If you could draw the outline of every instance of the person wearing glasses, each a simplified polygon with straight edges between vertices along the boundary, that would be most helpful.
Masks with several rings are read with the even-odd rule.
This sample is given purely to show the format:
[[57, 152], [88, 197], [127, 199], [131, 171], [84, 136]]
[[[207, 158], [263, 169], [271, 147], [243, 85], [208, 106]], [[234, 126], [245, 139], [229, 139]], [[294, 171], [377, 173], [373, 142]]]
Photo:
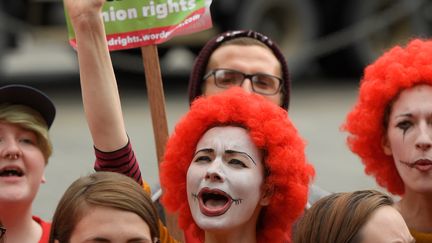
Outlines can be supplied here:
[[360, 85], [359, 94], [356, 104], [348, 114], [342, 129], [348, 132], [347, 143], [350, 149], [359, 156], [365, 167], [365, 173], [374, 177], [379, 185], [393, 194], [400, 196], [395, 206], [405, 220], [416, 242], [432, 242], [432, 65], [430, 57], [432, 56], [432, 40], [413, 39], [405, 46], [396, 46], [386, 52], [365, 69], [364, 75]]
[[49, 130], [55, 118], [56, 109], [49, 97], [39, 90], [25, 85], [7, 85], [0, 87], [0, 217], [4, 225], [8, 230], [8, 242], [47, 243], [48, 239], [50, 224], [32, 214], [32, 204], [42, 183], [46, 181], [44, 173], [49, 159], [52, 153], [52, 145], [49, 136]]
[[122, 242], [155, 243], [159, 242], [159, 218], [155, 207], [148, 194], [132, 179], [122, 174], [111, 172], [96, 172], [89, 175], [81, 177], [73, 182], [65, 192], [59, 202], [53, 217], [49, 243], [62, 243], [67, 242], [71, 243], [94, 242]]
[[291, 82], [287, 63], [282, 53], [276, 44], [268, 37], [260, 33], [250, 30], [239, 30], [222, 33], [207, 42], [200, 52], [195, 61], [189, 80], [189, 101], [191, 102], [198, 97], [202, 95], [206, 96], [216, 94], [225, 90], [231, 87], [238, 86], [242, 87], [245, 91], [259, 94], [274, 103], [288, 110], [290, 97], [290, 86]]

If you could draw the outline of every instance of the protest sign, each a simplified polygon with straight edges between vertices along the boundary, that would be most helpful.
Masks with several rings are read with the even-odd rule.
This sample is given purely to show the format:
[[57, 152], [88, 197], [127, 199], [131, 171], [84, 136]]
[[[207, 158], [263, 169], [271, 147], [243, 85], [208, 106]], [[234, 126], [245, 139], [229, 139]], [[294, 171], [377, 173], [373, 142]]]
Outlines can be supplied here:
[[[101, 15], [104, 22], [109, 49], [110, 51], [117, 50], [134, 48], [154, 44], [160, 44], [170, 39], [175, 36], [189, 34], [207, 29], [212, 26], [209, 8], [212, 0], [112, 0], [106, 2], [103, 7]], [[76, 48], [76, 41], [74, 32], [67, 16], [68, 31], [70, 44]]]

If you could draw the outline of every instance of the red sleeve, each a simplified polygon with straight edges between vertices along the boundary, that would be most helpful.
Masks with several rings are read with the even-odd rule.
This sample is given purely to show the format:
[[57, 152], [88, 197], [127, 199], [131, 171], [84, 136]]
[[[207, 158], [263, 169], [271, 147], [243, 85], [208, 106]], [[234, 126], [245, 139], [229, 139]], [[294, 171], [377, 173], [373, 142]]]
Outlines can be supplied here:
[[95, 154], [96, 158], [94, 168], [97, 171], [106, 171], [117, 172], [125, 175], [133, 179], [142, 185], [142, 178], [138, 162], [137, 161], [133, 149], [129, 140], [126, 146], [115, 151], [106, 152], [99, 150], [95, 147]]
[[44, 221], [40, 218], [36, 216], [32, 216], [33, 220], [39, 224], [41, 226], [42, 230], [42, 235], [39, 241], [39, 243], [48, 243], [49, 241], [50, 231], [51, 227], [51, 223], [49, 223]]

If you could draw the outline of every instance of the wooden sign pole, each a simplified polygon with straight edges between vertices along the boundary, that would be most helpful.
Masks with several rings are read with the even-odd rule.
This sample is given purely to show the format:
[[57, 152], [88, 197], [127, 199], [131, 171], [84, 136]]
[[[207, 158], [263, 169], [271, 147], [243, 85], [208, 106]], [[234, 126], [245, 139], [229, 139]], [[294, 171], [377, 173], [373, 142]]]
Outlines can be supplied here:
[[[146, 79], [147, 91], [151, 113], [154, 136], [158, 161], [158, 168], [162, 161], [166, 144], [168, 139], [168, 128], [165, 107], [165, 101], [160, 68], [158, 54], [156, 45], [150, 45], [142, 47], [141, 48], [142, 55]], [[180, 241], [184, 242], [183, 232], [180, 229], [177, 224], [177, 218], [175, 215], [165, 212], [166, 223], [171, 236]]]

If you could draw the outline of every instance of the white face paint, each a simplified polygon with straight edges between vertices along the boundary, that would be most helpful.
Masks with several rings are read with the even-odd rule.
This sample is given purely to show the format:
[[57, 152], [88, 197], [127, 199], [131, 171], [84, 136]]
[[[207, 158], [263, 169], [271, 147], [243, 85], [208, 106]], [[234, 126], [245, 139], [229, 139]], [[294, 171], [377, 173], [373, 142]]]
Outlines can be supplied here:
[[195, 154], [187, 173], [187, 186], [188, 200], [192, 215], [198, 226], [204, 230], [210, 231], [241, 230], [247, 228], [255, 229], [256, 223], [261, 207], [268, 204], [268, 198], [263, 195], [264, 170], [262, 153], [254, 144], [244, 128], [229, 126], [225, 127], [216, 127], [208, 130], [198, 142]]
[[432, 86], [426, 85], [419, 85], [403, 91], [393, 105], [389, 120], [387, 132], [387, 141], [385, 141], [383, 147], [386, 154], [394, 157], [396, 167], [405, 185], [406, 190], [418, 192], [432, 192]]

